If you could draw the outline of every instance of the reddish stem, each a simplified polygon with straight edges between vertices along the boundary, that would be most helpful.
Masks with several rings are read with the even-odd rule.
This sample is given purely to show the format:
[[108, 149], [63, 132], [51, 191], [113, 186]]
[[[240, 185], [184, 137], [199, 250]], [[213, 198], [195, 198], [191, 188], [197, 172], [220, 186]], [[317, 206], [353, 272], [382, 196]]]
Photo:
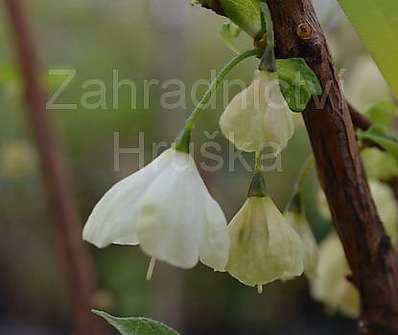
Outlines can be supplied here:
[[20, 0], [5, 0], [5, 4], [14, 39], [16, 53], [20, 64], [20, 68], [24, 83], [24, 93], [27, 117], [30, 124], [39, 155], [42, 173], [47, 191], [48, 200], [54, 216], [53, 222], [56, 235], [60, 249], [65, 272], [75, 321], [76, 332], [80, 335], [86, 335], [91, 334], [100, 335], [104, 334], [102, 326], [92, 315], [90, 311], [95, 290], [95, 278], [93, 266], [86, 250], [81, 240], [81, 229], [76, 206], [73, 200], [71, 185], [67, 174], [63, 167], [56, 140], [46, 108], [45, 96], [39, 82], [39, 76], [40, 72], [34, 46]]

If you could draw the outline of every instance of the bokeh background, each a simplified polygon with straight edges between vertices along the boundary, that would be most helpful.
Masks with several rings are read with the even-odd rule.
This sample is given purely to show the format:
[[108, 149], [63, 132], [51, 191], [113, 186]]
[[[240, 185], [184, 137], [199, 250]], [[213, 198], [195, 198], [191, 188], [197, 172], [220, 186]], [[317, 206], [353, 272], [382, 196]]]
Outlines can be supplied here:
[[[114, 171], [114, 133], [119, 132], [121, 147], [137, 147], [139, 131], [145, 134], [146, 162], [150, 161], [152, 143], [172, 142], [193, 106], [189, 94], [195, 81], [210, 78], [210, 71], [221, 67], [233, 54], [217, 35], [224, 20], [208, 11], [191, 6], [188, 0], [43, 0], [24, 2], [43, 68], [43, 83], [51, 95], [60, 84], [60, 77], [47, 74], [48, 69], [75, 69], [76, 76], [59, 99], [60, 103], [77, 103], [77, 110], [49, 110], [62, 145], [61, 149], [73, 178], [74, 195], [80, 210], [82, 225], [96, 202], [112, 184], [138, 168], [137, 155], [121, 155], [120, 171]], [[98, 285], [96, 305], [116, 315], [145, 316], [160, 320], [187, 334], [354, 334], [355, 322], [329, 312], [311, 299], [307, 281], [303, 278], [285, 283], [276, 283], [265, 287], [263, 295], [258, 295], [256, 290], [243, 286], [226, 274], [215, 273], [201, 265], [190, 271], [183, 271], [158, 263], [152, 281], [145, 281], [148, 259], [138, 247], [109, 247], [101, 251], [88, 247], [96, 265]], [[46, 202], [36, 152], [25, 117], [21, 85], [4, 10], [0, 5], [0, 237], [0, 333], [5, 335], [72, 334], [70, 306], [53, 226]], [[335, 58], [348, 99], [361, 110], [374, 101], [390, 99], [389, 91], [377, 68], [364, 49], [335, 1], [317, 0], [315, 4]], [[300, 169], [310, 151], [306, 133], [299, 115], [296, 119], [296, 134], [282, 155], [282, 171], [268, 172], [267, 179], [272, 196], [281, 208], [285, 205]], [[251, 175], [238, 162], [235, 171], [228, 171], [228, 166], [217, 172], [203, 174], [210, 191], [223, 207], [227, 217], [231, 218], [244, 201]], [[186, 84], [187, 107], [167, 110], [161, 107], [160, 97], [168, 90], [158, 86], [151, 91], [149, 108], [145, 108], [143, 81], [157, 78], [162, 84], [168, 79], [180, 79]], [[329, 223], [322, 218], [316, 206], [318, 183], [314, 171], [305, 184], [306, 210], [317, 237], [320, 241], [331, 228]], [[88, 90], [83, 86], [90, 78], [104, 81], [107, 98], [107, 108], [86, 109], [80, 104], [82, 96]], [[136, 108], [131, 109], [129, 89], [120, 89], [119, 109], [112, 109], [112, 72], [117, 69], [121, 80], [130, 79], [137, 83]], [[206, 139], [202, 131], [218, 131], [217, 120], [223, 108], [220, 92], [217, 106], [202, 116], [195, 137], [196, 148]], [[256, 63], [249, 60], [233, 72], [229, 78], [250, 81]], [[229, 143], [218, 133], [216, 140], [223, 149], [223, 155], [227, 158]], [[250, 48], [250, 42], [242, 37], [239, 42], [242, 49]], [[233, 86], [229, 92], [231, 98], [238, 90]]]

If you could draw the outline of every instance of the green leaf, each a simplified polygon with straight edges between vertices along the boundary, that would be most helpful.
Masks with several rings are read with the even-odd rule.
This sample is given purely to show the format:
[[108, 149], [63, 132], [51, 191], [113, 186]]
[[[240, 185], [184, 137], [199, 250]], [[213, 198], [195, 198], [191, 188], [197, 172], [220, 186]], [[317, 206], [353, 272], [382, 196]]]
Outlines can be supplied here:
[[363, 141], [369, 141], [378, 145], [396, 158], [394, 159], [398, 159], [398, 138], [395, 133], [390, 132], [385, 128], [380, 127], [376, 126], [373, 126], [366, 131], [362, 131], [358, 132], [358, 138]]
[[371, 54], [393, 91], [396, 97], [398, 97], [398, 63], [397, 59], [398, 53], [398, 0], [338, 0], [357, 32], [359, 36]]
[[134, 318], [121, 318], [115, 317], [103, 311], [93, 310], [93, 313], [103, 318], [123, 335], [179, 335], [178, 333], [169, 327], [159, 322], [149, 319], [140, 317]]
[[366, 148], [361, 151], [361, 157], [368, 177], [374, 179], [383, 180], [387, 181], [393, 178], [398, 176], [398, 161], [392, 155], [385, 151], [382, 151], [378, 148]]
[[291, 110], [296, 112], [300, 112], [304, 111], [312, 96], [317, 96], [322, 94], [322, 89], [317, 77], [310, 67], [306, 63], [304, 59], [300, 58], [292, 58], [288, 59], [277, 59], [277, 70], [280, 81], [281, 90]]
[[230, 19], [243, 30], [254, 38], [256, 38], [263, 30], [262, 17], [261, 13], [261, 9], [259, 0], [220, 0], [223, 9], [227, 17]]
[[366, 110], [364, 114], [373, 124], [385, 127], [390, 127], [393, 121], [397, 118], [398, 114], [398, 107], [394, 104], [390, 102], [385, 101], [379, 102], [372, 105]]

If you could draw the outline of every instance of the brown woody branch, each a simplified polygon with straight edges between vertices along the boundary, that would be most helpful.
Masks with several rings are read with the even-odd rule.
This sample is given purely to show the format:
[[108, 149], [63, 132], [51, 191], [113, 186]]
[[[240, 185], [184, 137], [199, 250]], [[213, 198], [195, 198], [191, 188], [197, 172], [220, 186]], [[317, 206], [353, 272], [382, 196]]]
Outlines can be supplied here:
[[93, 334], [98, 335], [105, 334], [102, 325], [90, 312], [95, 292], [95, 279], [93, 267], [87, 252], [84, 248], [81, 240], [80, 227], [77, 210], [73, 198], [69, 179], [61, 163], [61, 159], [49, 118], [45, 106], [45, 97], [39, 82], [39, 67], [34, 46], [26, 20], [22, 10], [21, 0], [6, 0], [5, 4], [14, 38], [16, 53], [20, 64], [20, 68], [24, 83], [24, 88], [27, 118], [32, 130], [39, 155], [42, 173], [47, 191], [49, 204], [52, 210], [54, 228], [59, 245], [69, 290], [69, 294], [75, 319], [76, 334], [83, 335]]
[[[320, 111], [314, 100], [309, 104], [303, 115], [310, 139], [317, 165], [318, 174], [332, 213], [334, 223], [341, 240], [352, 271], [352, 281], [359, 291], [361, 298], [361, 315], [359, 323], [360, 334], [389, 335], [398, 333], [398, 262], [389, 239], [386, 235], [370, 194], [364, 170], [359, 157], [359, 151], [354, 130], [353, 121], [360, 129], [367, 129], [370, 125], [367, 120], [348, 106], [342, 94], [337, 75], [325, 38], [315, 13], [311, 0], [268, 0], [275, 28], [276, 50], [278, 58], [303, 57], [317, 75], [324, 90], [328, 92], [326, 103]], [[302, 40], [296, 32], [304, 25], [309, 28], [310, 36]]]
[[350, 113], [351, 117], [354, 127], [360, 129], [364, 131], [368, 130], [372, 125], [372, 124], [369, 119], [368, 119], [362, 114], [355, 109], [351, 104], [347, 103]]
[[[382, 225], [370, 193], [366, 178], [359, 156], [359, 151], [349, 110], [341, 91], [336, 71], [324, 36], [310, 0], [268, 0], [275, 27], [276, 45], [278, 57], [303, 57], [318, 76], [322, 86], [330, 88], [326, 103], [323, 110], [317, 110], [312, 102], [303, 114], [317, 164], [317, 168], [321, 184], [326, 194], [336, 228], [341, 240], [352, 271], [353, 282], [360, 292], [362, 302], [360, 328], [361, 334], [398, 334], [398, 265], [394, 251]], [[298, 37], [296, 28], [305, 23], [311, 28], [311, 38], [303, 40]], [[360, 119], [362, 126], [364, 120]]]

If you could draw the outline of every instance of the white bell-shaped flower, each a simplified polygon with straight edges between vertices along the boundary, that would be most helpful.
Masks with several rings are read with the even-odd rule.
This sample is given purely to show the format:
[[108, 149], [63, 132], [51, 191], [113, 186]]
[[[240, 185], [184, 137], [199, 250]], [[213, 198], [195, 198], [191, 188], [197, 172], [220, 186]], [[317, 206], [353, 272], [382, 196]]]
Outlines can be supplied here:
[[265, 146], [270, 146], [274, 151], [275, 155], [279, 154], [286, 146], [289, 140], [293, 136], [294, 130], [294, 125], [291, 112], [281, 92], [278, 79], [277, 74], [264, 71], [257, 71], [254, 79], [251, 85], [234, 97], [220, 118], [220, 127], [225, 137], [229, 139], [240, 150], [250, 152], [258, 152]]
[[304, 253], [302, 241], [298, 235], [285, 219], [270, 197], [266, 195], [262, 196], [250, 196], [250, 193], [248, 198], [242, 207], [232, 220], [228, 226], [231, 239], [230, 257], [226, 269], [230, 274], [244, 284], [250, 286], [261, 286], [279, 279], [284, 281], [303, 274], [303, 265]]
[[307, 219], [302, 205], [301, 198], [300, 194], [298, 192], [293, 198], [285, 214], [285, 217], [287, 221], [295, 230], [301, 238], [303, 242], [304, 252], [304, 272], [308, 279], [315, 279], [317, 276], [318, 260], [319, 256], [317, 243]]
[[318, 275], [315, 279], [311, 281], [311, 292], [315, 300], [322, 302], [330, 311], [335, 312], [337, 311], [346, 316], [352, 318], [356, 318], [359, 314], [360, 303], [359, 294], [356, 288], [347, 280], [347, 276], [351, 273], [340, 241], [336, 233], [333, 232], [321, 243], [320, 248], [319, 258]]
[[183, 268], [191, 268], [195, 266], [199, 259], [205, 264], [217, 270], [223, 271], [228, 260], [229, 246], [229, 238], [226, 226], [227, 222], [221, 208], [209, 193], [199, 173], [192, 157], [187, 153], [173, 149], [169, 149], [163, 153], [155, 160], [144, 168], [119, 182], [110, 189], [97, 204], [91, 214], [84, 228], [83, 239], [101, 248], [110, 244], [135, 245], [139, 244], [145, 253], [158, 260], [164, 261], [172, 265]]

